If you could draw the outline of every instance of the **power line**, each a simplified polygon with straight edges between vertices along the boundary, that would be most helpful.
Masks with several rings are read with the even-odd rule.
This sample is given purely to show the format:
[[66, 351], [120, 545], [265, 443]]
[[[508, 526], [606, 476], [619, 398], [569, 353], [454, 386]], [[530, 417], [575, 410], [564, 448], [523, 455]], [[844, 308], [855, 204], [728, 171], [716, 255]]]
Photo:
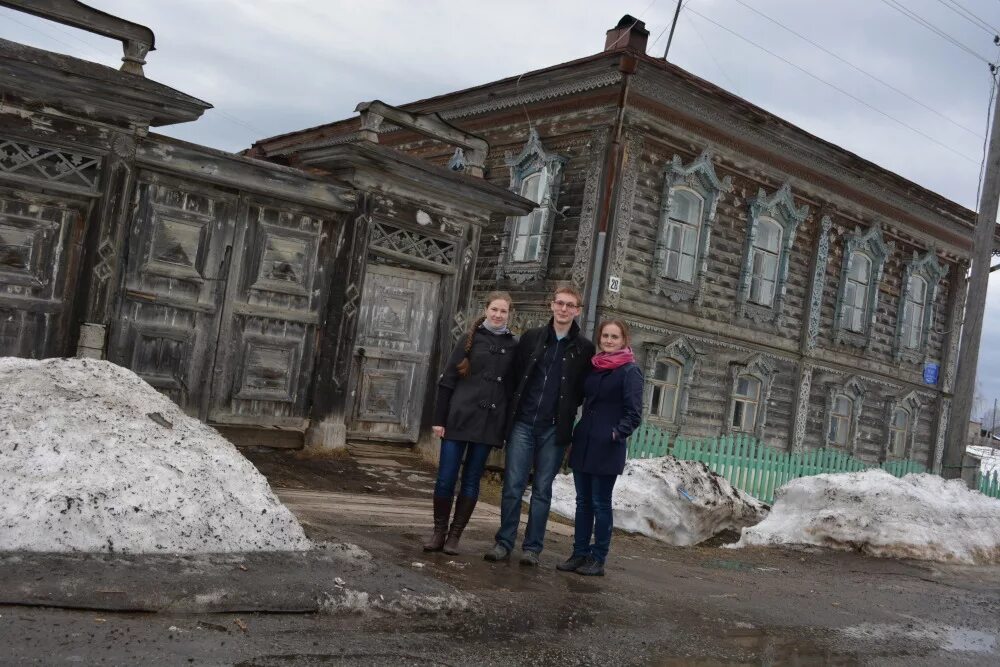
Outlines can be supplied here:
[[915, 13], [899, 4], [894, 0], [881, 0], [883, 3], [892, 8], [936, 34], [968, 54], [989, 65], [990, 61], [924, 19]]
[[704, 46], [706, 51], [720, 72], [733, 88], [738, 90], [739, 86], [731, 79], [714, 55], [713, 51], [702, 34], [698, 29], [696, 24], [685, 16], [684, 18], [688, 21], [697, 36]]
[[973, 22], [981, 26], [995, 36], [1000, 33], [996, 28], [968, 9], [956, 0], [947, 0], [949, 4], [954, 6], [962, 15], [968, 17]]
[[954, 120], [944, 113], [929, 106], [888, 82], [867, 71], [791, 28], [753, 7], [742, 0], [734, 0], [747, 9], [791, 33], [844, 64], [852, 68], [886, 87], [959, 128], [980, 139], [983, 135], [978, 131], [968, 127]]
[[907, 123], [872, 105], [860, 98], [830, 82], [825, 80], [802, 67], [744, 36], [689, 7], [688, 12], [696, 15], [742, 40], [795, 68], [810, 77], [850, 98], [869, 109], [911, 131], [956, 155], [974, 164], [978, 164], [978, 160], [962, 153]]
[[969, 23], [991, 35], [997, 34], [993, 31], [980, 20], [973, 18], [966, 14], [960, 6], [956, 6], [944, 0], [937, 0], [937, 2]]

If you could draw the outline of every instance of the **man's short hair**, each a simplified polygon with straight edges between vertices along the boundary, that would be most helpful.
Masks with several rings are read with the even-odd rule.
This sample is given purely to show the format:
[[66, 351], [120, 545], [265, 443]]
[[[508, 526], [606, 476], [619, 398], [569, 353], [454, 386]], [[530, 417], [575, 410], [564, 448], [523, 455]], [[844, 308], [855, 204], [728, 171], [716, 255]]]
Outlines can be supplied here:
[[553, 296], [553, 302], [559, 294], [567, 294], [573, 296], [577, 303], [577, 306], [583, 306], [583, 301], [581, 292], [572, 284], [567, 283], [558, 285], [554, 291]]

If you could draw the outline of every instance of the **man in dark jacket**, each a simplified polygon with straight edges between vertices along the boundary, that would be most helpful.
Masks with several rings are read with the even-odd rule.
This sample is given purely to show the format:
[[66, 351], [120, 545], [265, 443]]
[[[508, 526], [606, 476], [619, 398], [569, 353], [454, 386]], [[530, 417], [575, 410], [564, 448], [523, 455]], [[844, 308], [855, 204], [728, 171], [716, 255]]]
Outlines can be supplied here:
[[581, 295], [574, 286], [557, 287], [551, 305], [553, 316], [548, 325], [526, 331], [518, 343], [511, 372], [514, 394], [509, 402], [510, 428], [505, 453], [506, 458], [501, 510], [501, 526], [495, 537], [496, 545], [483, 557], [490, 561], [507, 561], [514, 546], [520, 517], [521, 500], [533, 467], [534, 473], [528, 521], [522, 545], [521, 565], [538, 566], [550, 507], [552, 484], [571, 441], [574, 420], [583, 398], [583, 387], [595, 350], [593, 343], [581, 335], [579, 326], [574, 321], [582, 305]]

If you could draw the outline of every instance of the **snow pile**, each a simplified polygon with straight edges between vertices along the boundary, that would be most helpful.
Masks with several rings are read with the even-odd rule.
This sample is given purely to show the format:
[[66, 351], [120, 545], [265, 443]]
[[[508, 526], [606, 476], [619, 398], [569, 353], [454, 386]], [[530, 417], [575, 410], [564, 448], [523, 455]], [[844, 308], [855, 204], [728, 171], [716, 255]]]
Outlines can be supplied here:
[[0, 507], [0, 551], [164, 552], [169, 553], [305, 550], [311, 546], [298, 522], [273, 494], [265, 478], [233, 446], [212, 428], [184, 414], [177, 406], [129, 370], [104, 361], [66, 359], [32, 360], [0, 357], [0, 484], [5, 498]]
[[861, 472], [817, 475], [793, 480], [778, 490], [776, 501], [769, 516], [760, 524], [744, 530], [737, 546], [798, 544], [854, 550], [877, 557], [909, 558], [967, 563], [1000, 562], [1000, 501], [969, 490], [961, 480], [947, 480], [932, 474], [911, 474], [899, 479], [877, 468]]
[[[703, 463], [679, 460], [671, 456], [660, 458], [627, 460], [623, 474], [617, 481], [613, 495], [614, 526], [625, 531], [639, 533], [676, 546], [687, 546], [697, 544], [724, 530], [736, 530], [761, 521], [767, 511], [767, 506], [734, 488], [727, 480], [713, 472]], [[574, 518], [576, 494], [572, 475], [558, 475], [553, 485], [551, 509], [564, 516]]]

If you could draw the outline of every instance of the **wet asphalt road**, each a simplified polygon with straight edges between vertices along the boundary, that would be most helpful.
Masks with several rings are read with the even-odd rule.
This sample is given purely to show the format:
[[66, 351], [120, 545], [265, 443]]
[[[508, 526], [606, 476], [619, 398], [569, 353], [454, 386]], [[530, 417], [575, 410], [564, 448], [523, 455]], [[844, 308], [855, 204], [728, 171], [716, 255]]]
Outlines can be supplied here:
[[[420, 552], [424, 525], [389, 525], [375, 517], [291, 505], [315, 541], [355, 543], [375, 555], [371, 563], [333, 546], [320, 557], [166, 559], [108, 559], [83, 565], [63, 555], [50, 562], [0, 557], [0, 664], [399, 665], [609, 665], [852, 664], [904, 665], [1000, 665], [1000, 567], [969, 567], [871, 559], [845, 552], [706, 548], [668, 548], [641, 537], [615, 534], [607, 578], [590, 579], [554, 571], [554, 564], [569, 552], [569, 537], [549, 535], [541, 569], [484, 562], [479, 555], [492, 543], [490, 525], [478, 522], [462, 542], [466, 553], [457, 557]], [[420, 483], [397, 484], [408, 476], [346, 461], [317, 464], [260, 454], [252, 457], [276, 484], [323, 490], [325, 479], [332, 489], [404, 498], [418, 496]], [[349, 588], [366, 589], [386, 599], [408, 593], [430, 600], [470, 599], [467, 608], [445, 612], [386, 607], [382, 610], [351, 611], [337, 577]], [[341, 601], [331, 610], [316, 602], [324, 592]], [[147, 613], [112, 611], [144, 600]], [[98, 600], [104, 609], [58, 608], [51, 605], [92, 606]], [[420, 472], [420, 465], [406, 460], [406, 468]]]

